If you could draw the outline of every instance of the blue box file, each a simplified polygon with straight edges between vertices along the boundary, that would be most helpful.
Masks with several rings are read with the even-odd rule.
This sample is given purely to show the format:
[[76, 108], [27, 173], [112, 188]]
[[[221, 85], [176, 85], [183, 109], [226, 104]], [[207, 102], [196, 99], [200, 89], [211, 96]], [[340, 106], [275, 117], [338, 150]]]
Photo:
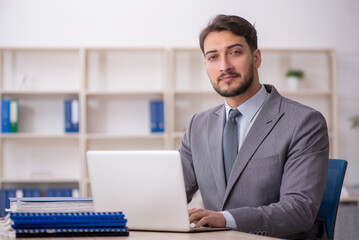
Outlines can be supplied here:
[[10, 100], [8, 99], [4, 99], [2, 100], [1, 111], [1, 121], [2, 133], [9, 133], [10, 131]]
[[79, 101], [75, 99], [68, 99], [70, 100], [65, 100], [64, 104], [65, 112], [65, 132], [68, 133], [79, 132]]
[[164, 127], [165, 123], [164, 122], [164, 102], [161, 100], [157, 101], [150, 101], [150, 120], [151, 132], [154, 133], [164, 132], [165, 128]]

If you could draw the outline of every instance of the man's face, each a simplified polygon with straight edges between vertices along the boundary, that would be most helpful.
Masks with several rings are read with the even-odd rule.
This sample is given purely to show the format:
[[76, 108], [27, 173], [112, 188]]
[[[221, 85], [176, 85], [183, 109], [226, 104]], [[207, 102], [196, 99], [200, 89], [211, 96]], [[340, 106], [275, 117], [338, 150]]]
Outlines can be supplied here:
[[255, 58], [258, 57], [256, 51], [252, 53], [244, 37], [234, 35], [234, 34], [228, 31], [221, 31], [219, 32], [212, 32], [208, 34], [204, 42], [205, 65], [206, 67], [207, 73], [215, 90], [223, 97], [232, 97], [237, 96], [247, 91], [252, 85], [254, 80], [258, 81], [258, 79], [254, 79], [254, 69], [260, 66], [255, 62]]

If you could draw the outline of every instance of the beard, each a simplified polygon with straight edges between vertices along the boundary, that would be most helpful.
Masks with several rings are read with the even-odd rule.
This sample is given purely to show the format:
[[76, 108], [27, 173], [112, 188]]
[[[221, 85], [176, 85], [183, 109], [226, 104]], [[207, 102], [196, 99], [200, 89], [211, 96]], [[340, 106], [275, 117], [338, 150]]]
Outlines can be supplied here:
[[[225, 73], [223, 73], [217, 78], [215, 83], [211, 82], [214, 89], [217, 93], [223, 97], [234, 97], [242, 94], [246, 92], [252, 85], [254, 81], [254, 63], [251, 63], [251, 64], [246, 75], [244, 75], [242, 83], [241, 83], [236, 87], [232, 89], [232, 88], [225, 90], [220, 88], [219, 84], [220, 78], [224, 76], [225, 75], [229, 75], [234, 76], [242, 79], [242, 75], [233, 71], [229, 71]], [[231, 82], [227, 84], [229, 85], [234, 84]]]

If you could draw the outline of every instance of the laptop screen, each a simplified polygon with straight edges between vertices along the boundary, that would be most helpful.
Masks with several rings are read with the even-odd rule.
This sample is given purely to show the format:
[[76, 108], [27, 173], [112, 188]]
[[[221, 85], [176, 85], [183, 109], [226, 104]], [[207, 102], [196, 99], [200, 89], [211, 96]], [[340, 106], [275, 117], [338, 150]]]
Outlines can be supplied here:
[[87, 151], [87, 157], [89, 174], [94, 205], [96, 211], [122, 211], [128, 220], [129, 229], [146, 230], [175, 231], [189, 231], [189, 223], [186, 196], [180, 155], [178, 151], [163, 150], [165, 151]]

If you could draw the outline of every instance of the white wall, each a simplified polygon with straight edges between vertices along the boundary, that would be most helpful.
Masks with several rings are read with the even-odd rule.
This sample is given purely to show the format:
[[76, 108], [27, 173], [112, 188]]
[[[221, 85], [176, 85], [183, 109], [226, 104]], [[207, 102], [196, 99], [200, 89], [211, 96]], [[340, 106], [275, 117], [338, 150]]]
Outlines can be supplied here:
[[23, 47], [64, 46], [159, 46], [197, 46], [198, 34], [212, 16], [219, 13], [240, 15], [256, 25], [258, 33], [260, 47], [270, 48], [274, 47], [284, 48], [288, 47], [299, 48], [332, 48], [337, 51], [338, 63], [339, 126], [339, 157], [349, 160], [349, 167], [346, 178], [346, 184], [359, 184], [359, 131], [351, 129], [349, 118], [355, 114], [359, 114], [359, 80], [355, 72], [359, 69], [359, 32], [357, 26], [359, 22], [359, 1], [353, 0], [202, 0], [154, 0], [150, 1], [142, 0], [103, 0], [99, 1], [81, 0], [0, 0], [0, 47], [19, 46]]

